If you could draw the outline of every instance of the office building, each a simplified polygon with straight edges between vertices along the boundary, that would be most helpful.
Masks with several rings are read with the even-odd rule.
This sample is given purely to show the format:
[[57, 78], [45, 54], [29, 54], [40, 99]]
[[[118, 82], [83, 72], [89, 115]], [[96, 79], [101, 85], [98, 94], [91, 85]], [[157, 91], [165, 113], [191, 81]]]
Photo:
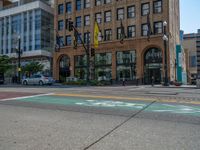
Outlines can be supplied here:
[[[97, 0], [55, 0], [55, 15], [54, 24], [58, 34], [61, 47], [59, 50], [54, 53], [54, 77], [58, 80], [65, 81], [66, 77], [76, 77], [80, 79], [87, 79], [87, 60], [86, 53], [79, 39], [77, 49], [74, 49], [73, 42], [74, 32], [69, 32], [67, 29], [67, 23], [69, 20], [73, 22], [83, 40], [86, 45], [88, 36], [90, 42], [89, 47], [94, 49], [94, 23], [97, 22], [101, 32], [99, 47], [95, 49], [95, 56], [90, 56], [90, 79], [103, 80], [121, 81], [124, 77], [129, 82], [134, 82], [139, 79], [139, 83], [150, 84], [153, 75], [155, 79], [155, 83], [162, 83], [165, 76], [164, 66], [165, 62], [164, 59], [165, 49], [163, 40], [164, 31], [163, 22], [166, 27], [166, 34], [169, 38], [164, 38], [166, 40], [168, 39], [166, 46], [167, 52], [167, 78], [172, 81], [175, 80], [175, 74], [176, 70], [175, 66], [176, 50], [176, 44], [180, 43], [179, 36], [180, 25], [179, 10], [179, 0]], [[122, 40], [122, 27], [124, 27], [125, 38]]]
[[52, 58], [52, 52], [54, 48], [53, 38], [53, 13], [54, 13], [53, 9], [50, 5], [47, 0], [18, 0], [12, 2], [10, 1], [8, 5], [1, 6], [0, 13], [0, 55], [7, 55], [13, 59], [13, 63], [16, 64], [18, 63], [17, 56], [18, 58], [18, 54], [19, 40], [20, 42], [21, 53], [22, 58], [21, 63], [22, 66], [32, 61], [37, 61], [44, 64], [44, 70], [50, 70], [50, 66]]
[[188, 77], [189, 83], [193, 84], [196, 80], [196, 78], [200, 77], [200, 29], [198, 29], [197, 33], [184, 34], [183, 46], [187, 53], [188, 58], [187, 59], [187, 63]]

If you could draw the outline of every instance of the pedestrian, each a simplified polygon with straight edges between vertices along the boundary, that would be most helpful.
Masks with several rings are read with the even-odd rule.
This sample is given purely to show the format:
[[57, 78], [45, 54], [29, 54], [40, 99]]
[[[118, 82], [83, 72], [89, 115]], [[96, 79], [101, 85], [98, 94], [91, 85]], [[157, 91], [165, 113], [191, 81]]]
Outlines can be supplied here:
[[121, 85], [125, 86], [125, 78], [123, 76], [123, 84]]
[[110, 80], [110, 83], [112, 86], [113, 82], [112, 77]]
[[137, 76], [136, 78], [136, 86], [138, 86], [139, 82], [139, 80]]
[[154, 77], [153, 75], [151, 79], [152, 81], [152, 88], [154, 85]]

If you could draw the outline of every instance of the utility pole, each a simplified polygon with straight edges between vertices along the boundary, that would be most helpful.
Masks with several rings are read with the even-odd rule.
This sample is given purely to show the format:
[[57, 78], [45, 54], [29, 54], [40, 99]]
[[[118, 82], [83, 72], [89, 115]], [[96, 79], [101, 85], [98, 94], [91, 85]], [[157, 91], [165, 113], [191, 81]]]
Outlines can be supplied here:
[[78, 39], [80, 40], [83, 47], [84, 47], [87, 58], [87, 77], [86, 81], [87, 79], [87, 84], [89, 84], [90, 76], [90, 48], [89, 33], [91, 32], [87, 31], [87, 37], [86, 46], [80, 35], [78, 31], [75, 26], [74, 26], [72, 21], [68, 21], [67, 24], [68, 31], [74, 31], [74, 35], [78, 36], [74, 38], [77, 40]]

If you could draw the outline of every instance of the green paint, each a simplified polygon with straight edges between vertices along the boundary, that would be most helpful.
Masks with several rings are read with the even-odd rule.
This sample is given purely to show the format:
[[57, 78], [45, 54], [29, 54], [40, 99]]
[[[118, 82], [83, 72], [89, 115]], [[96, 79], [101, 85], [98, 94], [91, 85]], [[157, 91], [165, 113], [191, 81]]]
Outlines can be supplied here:
[[[41, 97], [37, 97], [21, 99], [18, 101], [32, 102], [48, 104], [66, 105], [71, 106], [81, 106], [98, 107], [119, 109], [135, 110], [139, 110], [145, 107], [148, 103], [142, 102], [134, 102], [130, 101], [130, 102], [119, 101], [105, 100], [101, 99], [101, 100], [94, 99], [90, 99], [90, 100], [86, 98], [65, 97], [49, 96], [43, 96]], [[196, 116], [200, 116], [200, 107], [196, 106], [177, 105], [158, 103], [154, 103], [154, 104], [147, 108], [145, 111], [150, 112], [162, 112], [178, 114], [184, 114]]]
[[33, 102], [48, 104], [52, 104], [65, 105], [75, 105], [75, 102], [81, 102], [83, 101], [83, 97], [82, 99], [78, 98], [70, 97], [65, 97], [49, 96], [41, 96], [43, 97], [39, 96], [41, 97], [37, 97], [27, 98], [21, 99], [18, 101]]

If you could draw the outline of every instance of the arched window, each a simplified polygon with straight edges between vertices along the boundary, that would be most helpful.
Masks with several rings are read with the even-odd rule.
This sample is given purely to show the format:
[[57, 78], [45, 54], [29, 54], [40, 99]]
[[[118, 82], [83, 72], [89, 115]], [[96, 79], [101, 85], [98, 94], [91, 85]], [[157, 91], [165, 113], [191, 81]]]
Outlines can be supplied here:
[[[151, 48], [147, 50], [144, 55], [144, 83], [147, 84], [152, 84], [152, 81], [155, 83], [153, 84], [160, 84], [162, 79], [162, 51], [160, 49], [156, 48]], [[151, 80], [153, 79], [155, 80]]]
[[67, 55], [63, 55], [60, 60], [59, 63], [59, 78], [60, 82], [65, 82], [67, 77], [70, 77], [70, 59]]

